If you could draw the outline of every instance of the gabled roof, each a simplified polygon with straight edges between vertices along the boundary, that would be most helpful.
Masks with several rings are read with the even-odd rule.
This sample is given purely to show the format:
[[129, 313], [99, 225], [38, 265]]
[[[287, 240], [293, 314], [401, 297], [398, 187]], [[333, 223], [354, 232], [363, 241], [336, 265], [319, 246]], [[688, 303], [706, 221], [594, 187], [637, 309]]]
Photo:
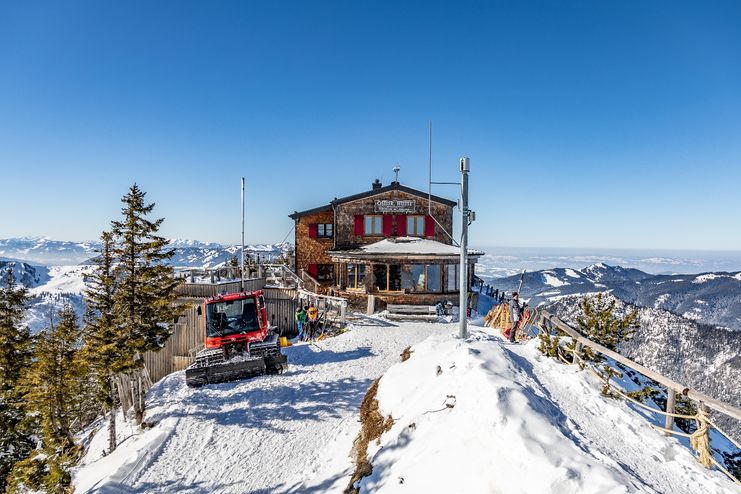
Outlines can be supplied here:
[[[428, 193], [402, 185], [398, 182], [392, 182], [389, 185], [357, 194], [340, 198], [336, 198], [328, 204], [323, 206], [299, 212], [295, 212], [288, 216], [294, 220], [306, 215], [324, 211], [331, 210], [333, 206], [373, 196], [375, 195], [397, 190], [426, 199], [428, 198]], [[452, 207], [456, 206], [457, 202], [434, 195], [429, 196], [432, 201]]]

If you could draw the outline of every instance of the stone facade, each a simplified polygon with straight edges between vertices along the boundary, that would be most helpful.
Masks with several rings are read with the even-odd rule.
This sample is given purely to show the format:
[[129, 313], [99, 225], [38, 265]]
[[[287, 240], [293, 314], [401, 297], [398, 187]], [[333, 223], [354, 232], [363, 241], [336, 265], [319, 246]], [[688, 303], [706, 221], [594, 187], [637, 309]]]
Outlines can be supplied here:
[[[373, 243], [383, 239], [383, 235], [372, 236], [354, 235], [354, 219], [356, 215], [379, 214], [375, 212], [375, 201], [380, 200], [408, 200], [416, 202], [414, 211], [396, 214], [392, 214], [392, 229], [391, 236], [398, 236], [401, 228], [398, 221], [405, 221], [407, 215], [415, 215], [426, 216], [428, 212], [428, 200], [401, 190], [393, 190], [336, 205], [336, 248], [343, 249]], [[443, 227], [447, 232], [452, 233], [453, 212], [451, 206], [433, 201], [431, 210], [432, 215]], [[445, 244], [452, 244], [452, 240], [439, 225], [435, 225], [435, 232], [433, 236], [427, 237]]]
[[318, 237], [314, 238], [310, 235], [310, 225], [315, 224], [334, 224], [334, 214], [331, 209], [328, 211], [324, 211], [302, 216], [296, 219], [295, 226], [295, 253], [296, 273], [300, 275], [303, 269], [308, 272], [310, 264], [332, 264], [331, 258], [327, 255], [327, 251], [332, 249], [334, 245], [334, 238], [322, 238]]

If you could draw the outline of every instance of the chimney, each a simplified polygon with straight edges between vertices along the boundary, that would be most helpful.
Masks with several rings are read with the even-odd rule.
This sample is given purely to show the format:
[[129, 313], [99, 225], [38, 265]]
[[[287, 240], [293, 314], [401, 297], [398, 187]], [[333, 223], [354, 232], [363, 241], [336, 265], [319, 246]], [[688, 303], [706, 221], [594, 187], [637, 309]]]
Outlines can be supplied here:
[[372, 190], [376, 190], [381, 188], [382, 186], [381, 181], [380, 183], [379, 179], [376, 179], [372, 184]]

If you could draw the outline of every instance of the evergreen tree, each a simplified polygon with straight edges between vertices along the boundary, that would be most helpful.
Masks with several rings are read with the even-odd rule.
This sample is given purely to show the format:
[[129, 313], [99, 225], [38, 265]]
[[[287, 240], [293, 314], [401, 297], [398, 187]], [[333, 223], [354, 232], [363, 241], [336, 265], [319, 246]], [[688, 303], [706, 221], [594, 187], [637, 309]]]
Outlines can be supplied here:
[[[602, 293], [592, 297], [586, 297], [581, 301], [580, 306], [583, 315], [577, 317], [577, 323], [582, 334], [591, 340], [611, 350], [616, 351], [619, 344], [632, 338], [638, 325], [638, 311], [630, 311], [622, 317], [615, 316], [616, 298], [606, 298]], [[599, 356], [594, 354], [587, 348], [585, 352], [585, 357], [595, 361], [600, 360]]]
[[123, 199], [122, 220], [112, 222], [112, 230], [115, 240], [113, 252], [116, 287], [114, 294], [114, 317], [118, 331], [125, 342], [125, 348], [133, 354], [126, 367], [132, 374], [135, 419], [137, 424], [141, 424], [144, 412], [144, 393], [140, 371], [143, 367], [142, 354], [147, 351], [160, 349], [171, 334], [171, 323], [183, 309], [174, 305], [177, 296], [176, 289], [180, 281], [175, 278], [172, 266], [165, 263], [174, 256], [174, 249], [167, 248], [167, 240], [157, 234], [164, 219], [150, 221], [147, 217], [154, 209], [155, 203], [146, 204], [144, 200], [145, 194], [135, 183]]
[[22, 324], [28, 296], [26, 288], [16, 284], [12, 271], [8, 269], [4, 274], [3, 281], [0, 287], [0, 491], [5, 491], [7, 478], [14, 464], [27, 456], [34, 446], [31, 435], [32, 431], [27, 420], [21, 386], [21, 378], [31, 362], [33, 347], [33, 342], [29, 329]]
[[125, 369], [134, 356], [128, 348], [128, 343], [117, 330], [114, 314], [114, 299], [116, 287], [113, 252], [114, 247], [113, 236], [110, 232], [104, 232], [101, 236], [101, 248], [99, 256], [95, 259], [96, 269], [87, 280], [88, 288], [85, 292], [86, 302], [84, 355], [90, 366], [96, 381], [96, 399], [109, 414], [109, 453], [117, 447], [116, 434], [116, 411], [118, 403], [115, 375]]
[[[75, 312], [67, 303], [58, 313], [59, 323], [38, 334], [33, 363], [24, 379], [25, 394], [28, 410], [39, 419], [42, 440], [41, 455], [34, 451], [26, 462], [22, 462], [14, 471], [13, 490], [20, 490], [20, 486], [37, 489], [43, 488], [50, 493], [63, 493], [68, 490], [71, 479], [69, 470], [77, 460], [79, 449], [74, 440], [74, 432], [85, 425], [78, 420], [78, 411], [86, 394], [80, 394], [80, 388], [86, 377], [87, 367], [80, 357], [81, 332]], [[33, 478], [24, 478], [24, 472], [33, 472]], [[33, 481], [40, 481], [43, 485], [33, 485]], [[37, 474], [42, 463], [42, 475]]]

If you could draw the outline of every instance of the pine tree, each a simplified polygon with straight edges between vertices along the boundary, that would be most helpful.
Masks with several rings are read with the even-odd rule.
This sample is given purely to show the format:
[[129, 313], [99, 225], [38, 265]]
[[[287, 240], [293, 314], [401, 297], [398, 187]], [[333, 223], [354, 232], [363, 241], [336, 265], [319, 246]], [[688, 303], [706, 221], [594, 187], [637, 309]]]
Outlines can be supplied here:
[[132, 372], [135, 422], [141, 424], [144, 412], [144, 393], [140, 371], [143, 367], [142, 354], [147, 351], [160, 349], [170, 335], [171, 323], [183, 309], [174, 304], [177, 297], [176, 289], [180, 281], [175, 278], [173, 267], [165, 263], [174, 256], [174, 249], [168, 249], [166, 238], [156, 235], [164, 219], [150, 221], [145, 217], [154, 210], [155, 203], [148, 204], [144, 202], [145, 194], [135, 183], [123, 198], [122, 220], [112, 222], [112, 232], [116, 242], [113, 252], [116, 287], [114, 294], [114, 314], [117, 330], [124, 339], [127, 350], [133, 352], [133, 357], [126, 368]]
[[[591, 340], [602, 345], [611, 350], [616, 351], [619, 344], [630, 339], [638, 326], [638, 311], [630, 311], [622, 317], [615, 316], [616, 298], [609, 299], [600, 293], [592, 297], [586, 297], [581, 301], [580, 306], [583, 315], [576, 318], [581, 333]], [[597, 361], [600, 357], [587, 348], [584, 353], [586, 358]]]
[[19, 463], [13, 471], [10, 491], [22, 492], [24, 488], [42, 489], [50, 493], [67, 493], [71, 479], [69, 470], [76, 462], [80, 450], [74, 440], [74, 433], [87, 424], [79, 419], [79, 410], [84, 403], [86, 394], [79, 391], [86, 379], [88, 369], [80, 355], [81, 332], [75, 312], [68, 303], [58, 312], [59, 324], [52, 324], [38, 335], [32, 364], [23, 381], [28, 410], [39, 420], [42, 443], [39, 451], [35, 451], [24, 461]]
[[21, 378], [32, 360], [33, 342], [29, 329], [22, 324], [28, 297], [26, 287], [16, 285], [12, 270], [8, 269], [4, 274], [3, 284], [0, 288], [0, 492], [5, 490], [8, 475], [16, 462], [26, 457], [34, 447], [31, 428], [27, 420], [21, 386]]
[[127, 342], [117, 330], [114, 315], [114, 299], [116, 287], [113, 252], [114, 247], [113, 236], [110, 232], [104, 232], [101, 236], [101, 248], [99, 256], [95, 259], [96, 269], [87, 280], [88, 288], [85, 292], [86, 301], [85, 332], [84, 336], [85, 344], [83, 353], [90, 366], [96, 380], [96, 399], [109, 414], [109, 454], [117, 447], [116, 432], [116, 411], [118, 403], [115, 374], [124, 370], [133, 358], [133, 352], [129, 351]]

